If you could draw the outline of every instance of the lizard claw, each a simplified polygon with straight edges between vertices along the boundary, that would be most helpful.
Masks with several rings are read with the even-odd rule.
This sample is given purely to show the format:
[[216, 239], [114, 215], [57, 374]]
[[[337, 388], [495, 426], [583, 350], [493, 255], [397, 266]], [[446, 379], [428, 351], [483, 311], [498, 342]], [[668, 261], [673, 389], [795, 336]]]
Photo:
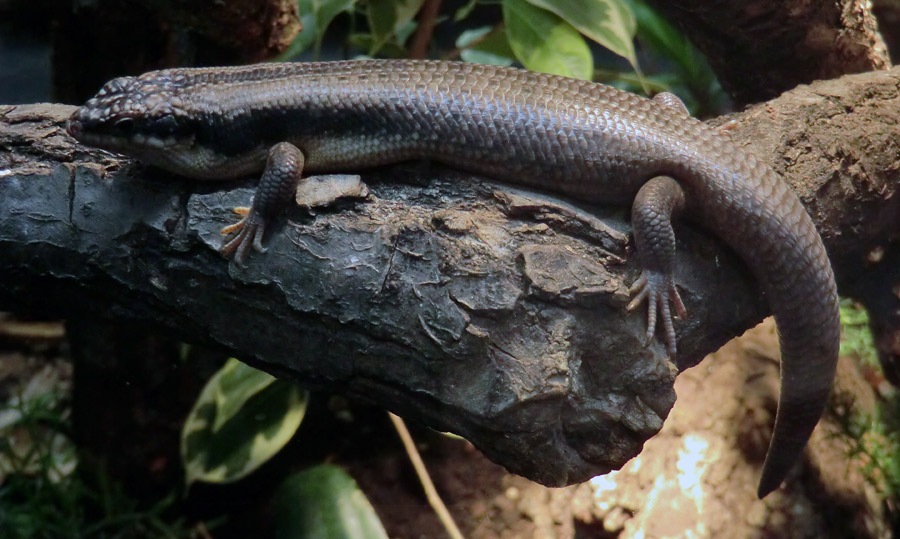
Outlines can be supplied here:
[[665, 333], [667, 351], [671, 357], [676, 354], [676, 337], [673, 324], [671, 308], [674, 308], [675, 312], [680, 319], [686, 318], [687, 312], [679, 293], [671, 276], [654, 271], [644, 270], [641, 275], [632, 285], [629, 289], [629, 293], [635, 295], [626, 308], [627, 311], [633, 311], [646, 301], [648, 310], [647, 320], [646, 345], [652, 340], [655, 334], [658, 314], [661, 320]]
[[237, 264], [242, 264], [250, 249], [263, 253], [267, 250], [262, 243], [266, 228], [265, 220], [252, 210], [244, 207], [234, 208], [234, 212], [244, 216], [240, 221], [221, 229], [221, 234], [226, 235], [237, 232], [236, 236], [229, 241], [219, 250], [224, 257], [233, 257]]

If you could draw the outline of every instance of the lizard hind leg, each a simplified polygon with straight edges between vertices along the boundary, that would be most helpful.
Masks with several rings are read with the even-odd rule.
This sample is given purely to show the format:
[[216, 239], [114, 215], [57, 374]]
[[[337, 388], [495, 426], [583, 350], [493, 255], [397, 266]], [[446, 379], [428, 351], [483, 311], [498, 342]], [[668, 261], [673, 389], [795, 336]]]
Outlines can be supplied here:
[[683, 101], [676, 95], [670, 92], [661, 92], [652, 97], [654, 101], [667, 108], [672, 112], [682, 117], [690, 117], [690, 113]]
[[659, 176], [651, 179], [639, 190], [632, 207], [632, 225], [638, 253], [642, 266], [642, 273], [629, 290], [633, 297], [626, 310], [633, 311], [646, 301], [648, 310], [646, 339], [648, 344], [655, 334], [658, 315], [665, 333], [667, 353], [673, 357], [676, 352], [676, 335], [674, 329], [672, 307], [679, 318], [684, 319], [687, 315], [685, 307], [676, 287], [674, 277], [676, 244], [672, 220], [685, 206], [685, 194], [680, 185], [671, 177]]
[[233, 256], [236, 263], [241, 264], [251, 248], [259, 252], [266, 252], [262, 243], [267, 228], [277, 216], [288, 204], [293, 196], [302, 174], [305, 158], [301, 150], [288, 143], [278, 143], [270, 149], [265, 168], [256, 191], [250, 208], [235, 208], [234, 212], [244, 216], [240, 221], [222, 229], [221, 233], [225, 235], [237, 232], [236, 236], [226, 243], [219, 251], [225, 256]]

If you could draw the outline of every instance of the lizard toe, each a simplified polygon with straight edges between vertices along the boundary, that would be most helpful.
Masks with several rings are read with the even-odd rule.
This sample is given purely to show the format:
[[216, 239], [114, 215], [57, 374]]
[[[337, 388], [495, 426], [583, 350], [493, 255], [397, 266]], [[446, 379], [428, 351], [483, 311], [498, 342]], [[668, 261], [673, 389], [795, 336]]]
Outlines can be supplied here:
[[649, 345], [656, 333], [657, 319], [661, 321], [665, 335], [666, 349], [669, 356], [674, 356], [676, 351], [676, 334], [674, 328], [672, 308], [680, 319], [686, 317], [686, 309], [676, 287], [672, 277], [656, 271], [644, 270], [639, 278], [632, 285], [628, 291], [634, 296], [626, 308], [629, 311], [633, 311], [643, 303], [647, 302], [647, 326], [645, 346]]

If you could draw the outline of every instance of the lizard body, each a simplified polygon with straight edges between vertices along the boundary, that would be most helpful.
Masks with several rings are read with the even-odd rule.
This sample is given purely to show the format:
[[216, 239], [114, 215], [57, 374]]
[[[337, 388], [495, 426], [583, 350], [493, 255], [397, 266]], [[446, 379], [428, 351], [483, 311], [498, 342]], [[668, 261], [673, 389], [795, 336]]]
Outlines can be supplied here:
[[251, 248], [261, 249], [266, 225], [283, 207], [303, 173], [347, 171], [424, 158], [511, 183], [563, 193], [588, 202], [632, 204], [632, 223], [644, 271], [631, 291], [636, 294], [629, 308], [648, 302], [648, 336], [653, 336], [658, 313], [670, 354], [676, 351], [671, 309], [685, 316], [673, 275], [675, 245], [671, 217], [681, 212], [723, 238], [743, 259], [760, 281], [778, 325], [782, 354], [782, 386], [775, 426], [759, 487], [760, 497], [777, 488], [803, 449], [824, 408], [835, 372], [840, 332], [837, 293], [830, 263], [817, 231], [801, 203], [768, 165], [689, 115], [673, 95], [651, 100], [600, 84], [511, 68], [447, 62], [366, 60], [358, 61], [165, 70], [113, 80], [74, 114], [67, 127], [70, 134], [83, 142], [122, 153], [184, 176], [215, 181], [263, 173], [250, 213], [229, 230], [239, 234], [222, 249], [240, 261]]

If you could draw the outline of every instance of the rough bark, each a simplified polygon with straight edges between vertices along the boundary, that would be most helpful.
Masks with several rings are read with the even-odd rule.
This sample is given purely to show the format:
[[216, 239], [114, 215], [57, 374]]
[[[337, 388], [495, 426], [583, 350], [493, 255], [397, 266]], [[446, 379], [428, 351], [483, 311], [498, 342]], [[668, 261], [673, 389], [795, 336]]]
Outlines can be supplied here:
[[[628, 245], [625, 209], [571, 206], [565, 202], [437, 168], [394, 167], [365, 175], [369, 198], [346, 200], [312, 211], [296, 208], [268, 241], [269, 251], [240, 268], [219, 257], [219, 227], [234, 220], [229, 208], [248, 202], [252, 182], [218, 185], [181, 181], [103, 152], [73, 145], [60, 126], [71, 107], [43, 106], [0, 108], [0, 308], [100, 315], [155, 324], [186, 340], [217, 345], [260, 367], [312, 387], [348, 393], [434, 427], [459, 433], [512, 471], [547, 485], [571, 484], [619, 467], [640, 451], [644, 441], [658, 431], [672, 404], [674, 375], [764, 317], [766, 305], [738, 260], [707, 232], [679, 225], [678, 280], [691, 317], [677, 325], [680, 356], [670, 364], [659, 341], [643, 346], [644, 319], [641, 313], [623, 314], [627, 285], [637, 277], [637, 263]], [[796, 187], [822, 232], [842, 281], [850, 280], [871, 246], [887, 241], [897, 228], [897, 120], [900, 115], [899, 70], [853, 76], [800, 89], [737, 116], [730, 136], [752, 147]]]
[[770, 99], [800, 84], [889, 67], [890, 61], [867, 0], [792, 0], [788, 1], [758, 0], [738, 2], [731, 1], [649, 0], [655, 9], [679, 25], [692, 42], [705, 54], [723, 87], [738, 104], [754, 103]]

